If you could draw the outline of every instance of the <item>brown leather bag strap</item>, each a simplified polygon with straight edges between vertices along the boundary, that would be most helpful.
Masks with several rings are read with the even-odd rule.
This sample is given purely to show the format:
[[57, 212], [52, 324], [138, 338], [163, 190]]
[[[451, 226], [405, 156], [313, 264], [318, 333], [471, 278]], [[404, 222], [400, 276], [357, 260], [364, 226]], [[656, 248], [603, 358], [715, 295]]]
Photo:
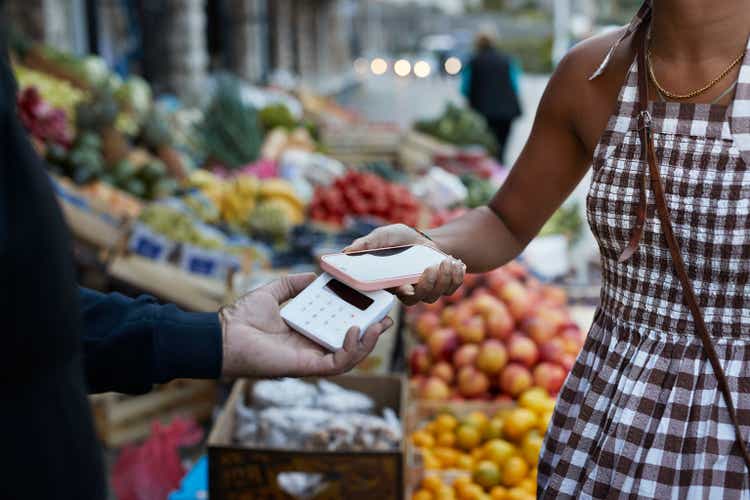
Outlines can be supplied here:
[[[678, 242], [674, 235], [669, 210], [665, 197], [654, 149], [651, 127], [651, 117], [647, 107], [648, 99], [648, 85], [646, 63], [646, 42], [645, 27], [639, 30], [640, 37], [634, 40], [637, 44], [638, 86], [638, 124], [641, 146], [641, 157], [646, 160], [658, 215], [677, 275], [682, 285], [685, 301], [691, 312], [696, 330], [702, 342], [704, 350], [711, 364], [724, 399], [735, 430], [736, 440], [748, 470], [750, 473], [750, 456], [741, 429], [726, 376], [709, 334], [689, 276], [686, 270]], [[645, 199], [645, 168], [642, 172], [641, 197]], [[645, 213], [645, 204], [640, 209]], [[642, 26], [647, 26], [647, 21]]]

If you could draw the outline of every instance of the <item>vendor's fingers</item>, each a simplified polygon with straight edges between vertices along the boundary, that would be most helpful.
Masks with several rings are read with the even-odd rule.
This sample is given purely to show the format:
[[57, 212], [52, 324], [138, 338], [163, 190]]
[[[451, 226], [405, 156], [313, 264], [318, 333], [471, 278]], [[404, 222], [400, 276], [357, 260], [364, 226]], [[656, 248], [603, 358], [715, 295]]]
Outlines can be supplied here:
[[414, 297], [418, 302], [430, 297], [434, 290], [439, 277], [439, 266], [433, 266], [426, 269], [422, 274], [419, 281], [415, 287], [414, 293]]
[[451, 279], [451, 283], [447, 290], [443, 293], [446, 295], [451, 295], [460, 287], [463, 282], [465, 276], [466, 266], [460, 261], [456, 259], [452, 259], [450, 266]]
[[444, 294], [448, 291], [452, 284], [451, 260], [446, 259], [439, 264], [437, 271], [437, 275], [435, 283], [432, 289], [427, 292], [423, 299], [424, 302], [431, 303], [435, 302]]

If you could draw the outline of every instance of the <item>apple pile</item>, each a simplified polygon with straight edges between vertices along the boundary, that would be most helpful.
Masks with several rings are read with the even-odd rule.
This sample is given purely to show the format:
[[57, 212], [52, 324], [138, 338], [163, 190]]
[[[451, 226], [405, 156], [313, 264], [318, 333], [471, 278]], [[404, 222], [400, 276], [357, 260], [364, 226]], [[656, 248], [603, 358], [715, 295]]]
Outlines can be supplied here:
[[566, 310], [566, 294], [561, 288], [540, 284], [521, 264], [514, 262], [491, 272], [479, 275], [467, 275], [463, 284], [453, 296], [441, 298], [437, 303], [421, 305], [409, 311], [409, 321], [420, 342], [410, 353], [411, 386], [421, 400], [461, 400], [468, 399], [501, 400], [514, 399], [532, 386], [543, 387], [551, 396], [558, 393], [583, 344], [584, 335]]

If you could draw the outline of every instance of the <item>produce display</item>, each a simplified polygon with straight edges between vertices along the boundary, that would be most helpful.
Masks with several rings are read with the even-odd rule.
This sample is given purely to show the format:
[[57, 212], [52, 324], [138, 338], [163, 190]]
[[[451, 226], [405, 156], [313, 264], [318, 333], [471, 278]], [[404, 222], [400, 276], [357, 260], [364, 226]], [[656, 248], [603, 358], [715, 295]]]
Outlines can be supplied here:
[[448, 102], [442, 115], [432, 120], [423, 120], [415, 123], [414, 128], [418, 131], [448, 143], [460, 146], [466, 146], [481, 145], [490, 155], [496, 151], [497, 145], [494, 137], [489, 130], [486, 122], [482, 116], [467, 108], [462, 108]]
[[235, 442], [255, 447], [287, 448], [324, 451], [356, 451], [389, 450], [398, 448], [402, 439], [401, 423], [393, 409], [385, 408], [382, 416], [374, 414], [375, 404], [370, 397], [362, 393], [345, 389], [325, 380], [320, 380], [315, 385], [295, 379], [257, 381], [253, 386], [250, 405], [240, 402], [236, 409]]
[[487, 179], [479, 178], [478, 176], [470, 174], [463, 174], [460, 178], [463, 183], [467, 188], [468, 193], [464, 204], [469, 208], [474, 208], [487, 205], [496, 192], [498, 188], [497, 184]]
[[310, 216], [313, 220], [326, 222], [338, 225], [342, 224], [345, 216], [373, 216], [388, 222], [399, 222], [414, 226], [418, 224], [420, 205], [406, 187], [389, 182], [374, 174], [353, 171], [349, 171], [343, 176], [339, 178], [329, 187], [317, 187], [310, 205]]
[[411, 326], [420, 341], [410, 353], [412, 387], [419, 398], [430, 400], [449, 400], [460, 401], [465, 399], [504, 400], [516, 398], [533, 385], [540, 386], [553, 395], [559, 391], [583, 344], [583, 334], [565, 309], [566, 295], [562, 289], [540, 284], [521, 264], [513, 263], [483, 275], [467, 275], [463, 284], [453, 296], [416, 308], [410, 315]]
[[66, 81], [52, 76], [40, 71], [36, 71], [21, 65], [15, 64], [13, 70], [21, 93], [26, 92], [28, 88], [35, 88], [41, 98], [54, 108], [58, 108], [64, 111], [70, 125], [75, 122], [75, 108], [78, 103], [86, 99], [88, 93], [75, 87]]
[[[537, 464], [542, 444], [554, 407], [554, 401], [542, 388], [530, 388], [521, 394], [516, 405], [505, 407], [493, 412], [473, 411], [462, 417], [445, 412], [439, 414], [413, 432], [409, 438], [422, 459], [426, 472], [412, 498], [418, 500], [453, 498], [460, 500], [523, 500], [536, 498], [536, 484]], [[445, 471], [456, 471], [450, 475]]]

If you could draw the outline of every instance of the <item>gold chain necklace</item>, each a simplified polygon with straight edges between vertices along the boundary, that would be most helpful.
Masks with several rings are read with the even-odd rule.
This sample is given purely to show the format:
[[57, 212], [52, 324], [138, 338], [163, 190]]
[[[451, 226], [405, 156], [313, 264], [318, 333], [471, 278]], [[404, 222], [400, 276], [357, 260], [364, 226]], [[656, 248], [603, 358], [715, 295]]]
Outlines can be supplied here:
[[737, 65], [741, 62], [745, 54], [746, 49], [723, 71], [706, 85], [700, 88], [684, 94], [679, 94], [671, 92], [663, 87], [658, 81], [654, 73], [653, 66], [651, 60], [651, 51], [649, 47], [647, 54], [647, 59], [649, 75], [651, 80], [657, 89], [665, 96], [671, 99], [678, 100], [682, 100], [689, 99], [704, 93], [719, 82]]

